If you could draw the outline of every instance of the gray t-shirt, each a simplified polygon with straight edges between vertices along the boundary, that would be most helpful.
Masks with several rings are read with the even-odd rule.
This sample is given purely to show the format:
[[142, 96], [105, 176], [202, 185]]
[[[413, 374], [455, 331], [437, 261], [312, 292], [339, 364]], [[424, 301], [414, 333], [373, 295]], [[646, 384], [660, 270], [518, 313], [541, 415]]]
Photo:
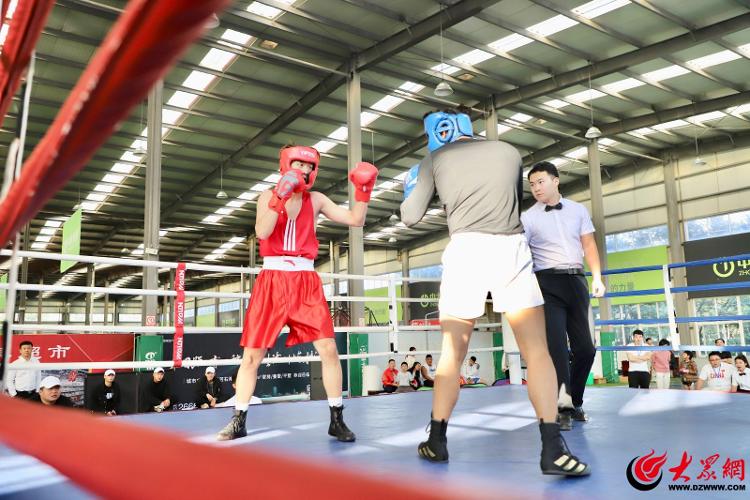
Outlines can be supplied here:
[[449, 233], [474, 232], [493, 234], [516, 234], [524, 232], [520, 220], [520, 204], [522, 197], [522, 160], [518, 151], [508, 143], [496, 141], [462, 139], [446, 145], [426, 156], [420, 164], [416, 187], [401, 205], [401, 221], [408, 226], [414, 225], [422, 219], [436, 190], [446, 211]]

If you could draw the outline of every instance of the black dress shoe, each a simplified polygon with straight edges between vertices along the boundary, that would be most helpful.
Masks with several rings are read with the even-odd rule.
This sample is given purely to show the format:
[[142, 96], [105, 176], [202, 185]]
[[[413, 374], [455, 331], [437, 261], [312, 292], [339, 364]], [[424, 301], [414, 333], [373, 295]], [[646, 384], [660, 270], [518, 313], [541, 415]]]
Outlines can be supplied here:
[[587, 422], [589, 419], [582, 407], [575, 407], [572, 414], [572, 419], [578, 422]]

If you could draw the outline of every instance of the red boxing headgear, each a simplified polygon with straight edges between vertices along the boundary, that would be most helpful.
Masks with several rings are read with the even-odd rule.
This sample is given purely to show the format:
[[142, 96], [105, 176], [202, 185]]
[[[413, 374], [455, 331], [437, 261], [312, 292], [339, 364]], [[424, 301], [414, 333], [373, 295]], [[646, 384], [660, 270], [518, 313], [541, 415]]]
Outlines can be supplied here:
[[311, 172], [306, 177], [307, 181], [303, 188], [308, 191], [314, 183], [317, 173], [320, 160], [320, 153], [314, 148], [306, 146], [292, 146], [284, 148], [280, 152], [280, 172], [282, 176], [291, 169], [291, 165], [293, 161], [299, 161], [313, 164]]

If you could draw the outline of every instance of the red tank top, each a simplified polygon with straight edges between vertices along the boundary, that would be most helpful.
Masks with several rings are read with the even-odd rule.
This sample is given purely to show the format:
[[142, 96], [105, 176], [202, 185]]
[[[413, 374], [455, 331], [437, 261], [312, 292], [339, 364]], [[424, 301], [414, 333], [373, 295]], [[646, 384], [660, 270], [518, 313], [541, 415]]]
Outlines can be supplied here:
[[316, 236], [314, 214], [311, 198], [309, 192], [303, 192], [301, 208], [299, 213], [295, 219], [289, 219], [286, 210], [279, 214], [274, 230], [268, 238], [260, 240], [260, 253], [261, 257], [272, 256], [295, 256], [308, 258], [313, 260], [317, 257], [319, 244]]

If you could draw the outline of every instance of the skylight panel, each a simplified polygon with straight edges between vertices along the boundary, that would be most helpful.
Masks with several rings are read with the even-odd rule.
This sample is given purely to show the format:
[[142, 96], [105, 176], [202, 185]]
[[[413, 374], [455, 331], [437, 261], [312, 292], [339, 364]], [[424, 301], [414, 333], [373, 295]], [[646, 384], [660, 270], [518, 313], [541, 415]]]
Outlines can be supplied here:
[[348, 128], [344, 126], [345, 127], [340, 127], [330, 134], [328, 136], [329, 138], [342, 141], [346, 140], [348, 136]]
[[527, 122], [533, 118], [532, 116], [522, 113], [516, 113], [510, 117], [511, 120], [515, 120], [515, 121], [523, 123]]
[[133, 165], [121, 163], [115, 163], [110, 170], [117, 173], [129, 175], [135, 168], [135, 166]]
[[601, 86], [605, 91], [615, 93], [619, 93], [630, 89], [640, 87], [646, 84], [634, 78], [628, 78], [623, 80], [618, 81], [608, 84]]
[[451, 75], [461, 70], [460, 68], [450, 65], [446, 63], [442, 63], [430, 68], [435, 71], [446, 74]]
[[236, 208], [241, 208], [246, 204], [242, 201], [237, 200], [233, 200], [227, 203], [228, 208], [229, 207]]
[[220, 208], [215, 211], [215, 214], [226, 216], [230, 215], [233, 213], [234, 209], [230, 208]]
[[571, 11], [588, 19], [592, 19], [599, 16], [622, 7], [629, 4], [631, 0], [594, 0], [573, 9]]
[[221, 36], [222, 39], [228, 41], [232, 42], [241, 46], [247, 46], [252, 39], [253, 41], [253, 37], [244, 33], [230, 29], [226, 29]]
[[473, 50], [453, 58], [456, 61], [462, 64], [471, 65], [475, 65], [492, 58], [495, 57], [493, 54], [477, 49]]
[[215, 48], [211, 48], [199, 63], [200, 66], [218, 71], [222, 71], [236, 58], [235, 54]]
[[645, 79], [654, 81], [658, 82], [676, 77], [690, 73], [691, 72], [687, 69], [680, 66], [674, 65], [662, 69], [646, 73], [642, 75]]
[[96, 193], [89, 193], [86, 198], [86, 200], [93, 201], [101, 202], [105, 201], [108, 197], [104, 194]]
[[515, 49], [533, 42], [532, 39], [519, 34], [513, 34], [508, 36], [507, 36], [488, 44], [488, 46], [498, 51], [505, 52], [509, 52]]
[[564, 154], [566, 155], [564, 156], [575, 159], [579, 159], [585, 156], [587, 156], [588, 152], [586, 146], [585, 146], [570, 151]]
[[163, 123], [167, 123], [168, 124], [173, 125], [183, 116], [182, 112], [166, 109], [162, 109], [162, 119]]
[[578, 22], [566, 16], [559, 15], [527, 28], [527, 30], [544, 37], [547, 37], [554, 34], [576, 25], [578, 24]]
[[606, 94], [602, 92], [595, 89], [589, 89], [567, 96], [567, 98], [573, 101], [578, 102], [585, 102], [605, 96]]
[[268, 184], [262, 183], [257, 183], [251, 187], [250, 190], [252, 191], [261, 192], [265, 191], [269, 188]]
[[551, 163], [557, 167], [558, 167], [564, 164], [568, 163], [569, 160], [562, 158], [554, 158], [550, 160]]
[[687, 64], [692, 67], [699, 69], [704, 69], [721, 64], [739, 59], [743, 57], [733, 51], [726, 50], [719, 52], [702, 57], [687, 61]]
[[257, 1], [255, 1], [248, 6], [246, 10], [251, 13], [270, 19], [273, 19], [282, 12], [281, 10], [267, 5]]
[[336, 146], [336, 143], [328, 141], [322, 140], [312, 146], [321, 153], [326, 153]]
[[408, 81], [398, 87], [400, 89], [408, 92], [417, 93], [424, 89], [425, 87], [426, 86], [420, 84]]
[[230, 243], [231, 242], [236, 244], [241, 243], [246, 239], [244, 237], [240, 236], [235, 236], [230, 239]]
[[675, 120], [659, 124], [653, 126], [654, 129], [661, 131], [670, 130], [670, 129], [682, 127], [690, 125], [688, 121], [682, 120]]
[[94, 187], [94, 191], [109, 193], [113, 192], [115, 188], [115, 186], [108, 184], [98, 184]]
[[202, 220], [202, 222], [209, 223], [215, 223], [221, 220], [222, 217], [217, 215], [209, 215]]
[[140, 163], [142, 160], [144, 155], [142, 154], [134, 154], [134, 153], [130, 151], [126, 151], [121, 155], [120, 159], [123, 161], [136, 163]]
[[99, 208], [99, 203], [97, 202], [88, 201], [84, 201], [80, 203], [80, 208], [85, 211], [95, 211]]
[[362, 112], [360, 116], [360, 122], [362, 127], [366, 127], [378, 118], [379, 118], [379, 115], [374, 113], [368, 112]]
[[256, 192], [244, 192], [237, 197], [242, 200], [251, 201], [258, 197], [259, 194]]
[[381, 99], [371, 106], [371, 108], [380, 111], [387, 112], [394, 108], [400, 104], [404, 101], [404, 99], [391, 95], [387, 95]]
[[182, 108], [189, 109], [192, 104], [198, 99], [198, 95], [182, 91], [176, 91], [172, 96], [167, 102], [167, 104], [173, 106]]
[[554, 109], [560, 109], [562, 108], [570, 105], [570, 103], [564, 101], [559, 99], [554, 99], [544, 103], [544, 106], [545, 105]]
[[723, 118], [727, 115], [723, 112], [719, 111], [715, 111], [697, 115], [696, 115], [687, 119], [688, 121], [696, 123], [702, 123], [710, 121], [718, 120]]
[[125, 177], [124, 175], [112, 174], [106, 174], [102, 179], [103, 182], [105, 182], [114, 184], [118, 184], [122, 182]]
[[263, 181], [271, 184], [276, 184], [281, 178], [281, 177], [280, 173], [273, 173], [266, 176], [263, 180]]
[[193, 70], [189, 75], [183, 83], [183, 86], [197, 90], [204, 91], [211, 83], [216, 77], [213, 75], [199, 71]]
[[49, 227], [58, 228], [62, 225], [62, 221], [56, 220], [47, 220], [44, 225], [45, 227]]

